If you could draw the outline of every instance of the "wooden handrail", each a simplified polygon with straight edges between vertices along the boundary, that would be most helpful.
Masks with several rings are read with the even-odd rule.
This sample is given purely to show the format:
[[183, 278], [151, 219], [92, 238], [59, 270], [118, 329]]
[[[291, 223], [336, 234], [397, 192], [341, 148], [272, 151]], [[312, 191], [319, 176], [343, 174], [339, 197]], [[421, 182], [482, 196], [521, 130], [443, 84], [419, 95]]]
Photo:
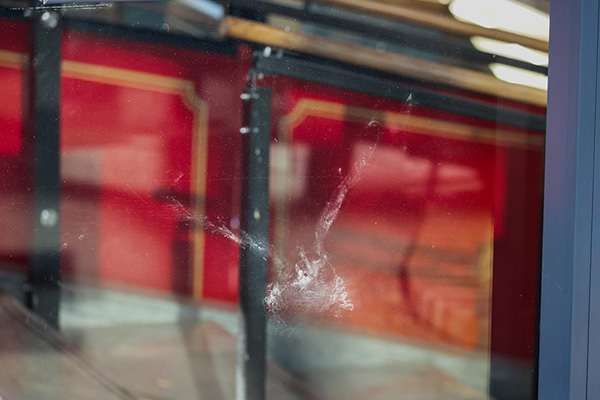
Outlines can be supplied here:
[[434, 0], [433, 1], [423, 0], [365, 0], [365, 2], [368, 1], [375, 3], [385, 4], [392, 5], [400, 5], [415, 9], [423, 10], [429, 12], [433, 12], [438, 13], [447, 12], [448, 8], [447, 5]]
[[458, 88], [544, 107], [546, 106], [546, 91], [506, 82], [488, 74], [459, 67], [439, 64], [407, 56], [312, 35], [294, 32], [288, 32], [268, 25], [234, 17], [226, 17], [221, 22], [220, 31], [225, 36], [302, 53], [313, 55], [359, 66], [375, 69], [426, 82], [430, 82]]
[[463, 36], [481, 36], [505, 42], [514, 43], [538, 50], [548, 52], [549, 46], [548, 42], [496, 29], [492, 29], [469, 23], [456, 20], [456, 19], [438, 13], [434, 13], [401, 4], [390, 4], [385, 2], [360, 0], [316, 0], [320, 3], [344, 7], [367, 12], [373, 14], [398, 19], [415, 24], [436, 29], [456, 35]]

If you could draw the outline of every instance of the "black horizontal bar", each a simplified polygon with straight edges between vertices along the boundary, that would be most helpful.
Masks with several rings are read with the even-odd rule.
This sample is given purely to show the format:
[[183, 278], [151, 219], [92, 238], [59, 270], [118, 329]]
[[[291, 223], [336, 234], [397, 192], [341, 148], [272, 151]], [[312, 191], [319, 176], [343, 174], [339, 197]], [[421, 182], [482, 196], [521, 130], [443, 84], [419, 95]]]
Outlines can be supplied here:
[[43, 6], [53, 5], [68, 4], [89, 4], [116, 3], [130, 2], [151, 1], [161, 1], [159, 0], [111, 0], [107, 1], [101, 0], [42, 0]]
[[64, 25], [65, 29], [72, 30], [121, 38], [131, 40], [147, 42], [202, 51], [231, 55], [236, 53], [237, 46], [237, 42], [229, 39], [221, 40], [212, 40], [204, 38], [200, 39], [193, 37], [149, 29], [136, 28], [84, 19], [74, 18], [64, 18]]
[[[199, 39], [199, 38], [144, 28], [136, 28], [87, 19], [65, 16], [62, 20], [64, 29], [88, 33], [115, 37], [125, 39], [159, 44], [169, 46], [173, 46], [195, 50], [230, 55], [236, 54], [238, 43], [236, 40], [229, 39], [219, 40], [213, 40], [206, 38]], [[0, 7], [0, 18], [25, 21], [24, 9], [12, 9]]]
[[385, 98], [397, 101], [406, 102], [410, 95], [411, 102], [425, 107], [482, 120], [533, 131], [545, 132], [545, 116], [536, 114], [507, 107], [500, 104], [493, 104], [468, 99], [454, 95], [441, 93], [401, 81], [395, 76], [378, 71], [346, 65], [322, 59], [285, 52], [277, 56], [265, 57], [262, 52], [256, 52], [256, 67], [258, 71], [268, 75], [277, 75], [304, 80], [311, 82]]
[[24, 11], [23, 9], [9, 8], [5, 8], [1, 6], [0, 7], [0, 18], [4, 19], [13, 20], [21, 20], [25, 21]]

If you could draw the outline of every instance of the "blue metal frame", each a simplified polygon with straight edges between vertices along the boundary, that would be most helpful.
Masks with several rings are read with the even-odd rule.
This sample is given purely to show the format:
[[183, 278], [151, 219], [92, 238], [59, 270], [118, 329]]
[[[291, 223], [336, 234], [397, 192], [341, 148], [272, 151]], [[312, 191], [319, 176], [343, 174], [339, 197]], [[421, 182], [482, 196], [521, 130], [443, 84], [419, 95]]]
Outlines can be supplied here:
[[[593, 261], [597, 264], [599, 248], [592, 245], [592, 231], [598, 232], [598, 220], [593, 224], [593, 208], [599, 197], [593, 195], [599, 188], [593, 184], [595, 161], [595, 148], [598, 60], [598, 0], [552, 0], [551, 7], [549, 88], [546, 153], [546, 170], [544, 204], [543, 260], [541, 275], [541, 301], [539, 379], [539, 399], [599, 399], [598, 383], [592, 373], [598, 369], [599, 357], [588, 357], [588, 350], [598, 352], [597, 343], [590, 342], [590, 329], [598, 324], [598, 306], [590, 308], [590, 299], [600, 294], [597, 280], [590, 280]], [[588, 376], [592, 380], [588, 387]]]
[[[594, 185], [593, 190], [592, 228], [591, 249], [590, 294], [590, 309], [589, 328], [590, 336], [588, 340], [588, 376], [592, 379], [588, 379], [587, 390], [588, 398], [593, 399], [600, 398], [600, 379], [596, 378], [600, 376], [600, 341], [597, 336], [600, 331], [600, 219], [597, 215], [600, 215], [600, 185]], [[594, 178], [600, 174], [600, 140], [596, 140], [595, 145], [594, 170], [599, 172], [594, 174]], [[596, 76], [600, 77], [600, 51], [598, 51], [596, 62]], [[597, 79], [596, 84], [596, 107], [600, 102], [600, 91]], [[595, 133], [600, 132], [600, 118], [596, 118]], [[600, 12], [600, 6], [597, 5], [598, 8], [597, 12]], [[596, 38], [598, 38], [598, 32], [596, 32]]]

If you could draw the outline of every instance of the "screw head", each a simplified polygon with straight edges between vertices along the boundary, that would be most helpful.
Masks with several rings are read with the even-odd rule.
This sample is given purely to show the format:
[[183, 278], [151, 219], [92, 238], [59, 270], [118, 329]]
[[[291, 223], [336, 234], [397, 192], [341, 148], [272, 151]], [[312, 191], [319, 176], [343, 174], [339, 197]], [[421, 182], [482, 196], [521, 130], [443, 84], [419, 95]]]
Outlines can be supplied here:
[[48, 29], [52, 29], [56, 27], [58, 24], [58, 17], [56, 13], [54, 12], [50, 12], [46, 11], [42, 14], [41, 19], [42, 23], [44, 27]]
[[54, 209], [50, 208], [48, 209], [43, 209], [40, 214], [40, 224], [45, 227], [50, 228], [54, 227], [57, 225], [59, 217], [58, 212]]

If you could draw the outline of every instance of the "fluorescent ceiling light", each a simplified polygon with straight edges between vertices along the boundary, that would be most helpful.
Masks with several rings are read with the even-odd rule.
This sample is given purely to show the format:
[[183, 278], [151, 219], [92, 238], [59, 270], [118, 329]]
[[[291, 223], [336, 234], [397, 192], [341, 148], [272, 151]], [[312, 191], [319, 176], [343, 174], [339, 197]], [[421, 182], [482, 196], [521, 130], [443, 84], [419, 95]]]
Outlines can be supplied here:
[[496, 77], [507, 82], [531, 87], [547, 91], [548, 79], [545, 75], [502, 64], [495, 63], [488, 65]]
[[218, 4], [213, 1], [209, 0], [178, 0], [183, 4], [215, 20], [219, 20], [224, 17], [225, 11], [222, 5]]
[[497, 29], [547, 41], [549, 37], [549, 15], [532, 7], [514, 0], [453, 0], [449, 7], [449, 9], [456, 19], [473, 23], [488, 28]]
[[533, 50], [518, 44], [501, 42], [496, 40], [478, 36], [470, 38], [471, 42], [476, 49], [483, 52], [494, 54], [531, 63], [532, 64], [542, 66], [548, 66], [548, 54], [544, 52]]

